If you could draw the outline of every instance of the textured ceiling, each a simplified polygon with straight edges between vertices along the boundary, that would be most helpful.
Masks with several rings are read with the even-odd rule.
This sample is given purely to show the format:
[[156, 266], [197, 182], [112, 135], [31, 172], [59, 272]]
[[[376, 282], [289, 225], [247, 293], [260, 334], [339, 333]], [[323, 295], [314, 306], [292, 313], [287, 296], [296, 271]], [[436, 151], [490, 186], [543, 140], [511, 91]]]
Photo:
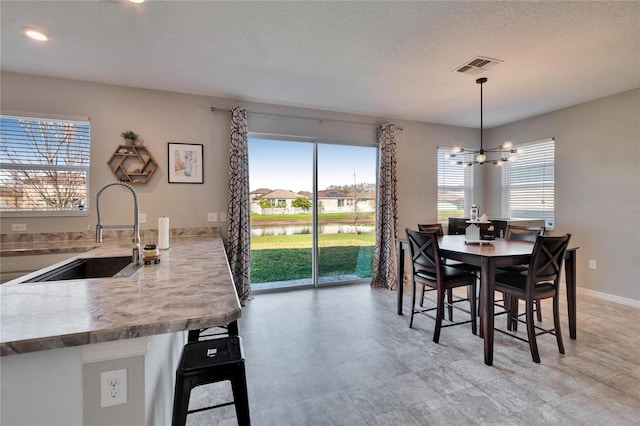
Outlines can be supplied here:
[[[457, 75], [452, 70], [478, 55], [505, 61], [482, 75], [490, 79], [484, 87], [484, 124], [490, 127], [640, 87], [640, 2], [553, 2], [464, 2], [460, 1], [426, 2], [271, 2], [153, 1], [137, 4], [122, 1], [0, 1], [1, 26], [0, 66], [2, 70], [204, 95], [473, 127], [479, 127], [479, 89], [474, 76]], [[20, 31], [25, 26], [40, 28], [49, 34], [50, 42], [39, 43], [26, 39]]]

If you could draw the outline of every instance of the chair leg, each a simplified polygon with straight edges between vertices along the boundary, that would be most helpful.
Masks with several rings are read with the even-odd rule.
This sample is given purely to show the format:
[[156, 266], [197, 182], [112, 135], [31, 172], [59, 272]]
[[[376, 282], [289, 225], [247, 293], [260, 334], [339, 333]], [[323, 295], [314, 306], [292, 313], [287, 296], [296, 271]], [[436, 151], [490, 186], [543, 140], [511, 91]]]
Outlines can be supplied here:
[[559, 351], [561, 354], [565, 354], [565, 352], [562, 338], [560, 326], [559, 303], [559, 298], [557, 294], [553, 299], [553, 309], [554, 323], [555, 333]]
[[250, 426], [250, 416], [248, 400], [248, 393], [247, 389], [244, 363], [238, 367], [238, 372], [231, 382], [235, 408], [238, 424], [240, 426]]
[[535, 301], [536, 313], [537, 320], [538, 322], [542, 322], [541, 302], [541, 300], [540, 299], [536, 299]]
[[440, 332], [444, 315], [445, 290], [438, 288], [437, 291], [437, 310], [436, 321], [433, 339], [433, 342], [438, 343], [439, 339]]
[[477, 312], [478, 318], [480, 315], [480, 311], [481, 313], [483, 308], [482, 295], [482, 283], [479, 279], [478, 292], [478, 308]]
[[536, 331], [534, 321], [534, 313], [533, 300], [526, 300], [526, 321], [528, 338], [531, 354], [534, 362], [540, 363], [540, 358], [537, 345], [536, 336]]
[[515, 297], [510, 296], [510, 310], [511, 314], [507, 314], [510, 316], [512, 331], [517, 331], [518, 327], [519, 307], [519, 299]]
[[[416, 285], [415, 280], [412, 279], [412, 296], [411, 311], [410, 322], [409, 327], [412, 328], [413, 321], [415, 312], [416, 292]], [[424, 293], [424, 285], [422, 288], [422, 293]]]
[[476, 318], [477, 314], [476, 309], [477, 304], [476, 297], [476, 287], [475, 282], [473, 285], [467, 286], [467, 297], [469, 300], [470, 308], [471, 322], [472, 330], [472, 334], [477, 335], [477, 322]]
[[448, 306], [447, 304], [448, 312], [448, 319], [449, 321], [453, 321], [453, 289], [448, 289], [447, 291], [446, 289], [447, 298]]
[[422, 288], [420, 300], [419, 306], [422, 307], [424, 307], [424, 298], [426, 290], [427, 289], [423, 286]]
[[191, 384], [181, 376], [177, 374], [174, 395], [174, 403], [172, 417], [172, 426], [184, 426], [186, 423], [187, 414], [190, 398]]

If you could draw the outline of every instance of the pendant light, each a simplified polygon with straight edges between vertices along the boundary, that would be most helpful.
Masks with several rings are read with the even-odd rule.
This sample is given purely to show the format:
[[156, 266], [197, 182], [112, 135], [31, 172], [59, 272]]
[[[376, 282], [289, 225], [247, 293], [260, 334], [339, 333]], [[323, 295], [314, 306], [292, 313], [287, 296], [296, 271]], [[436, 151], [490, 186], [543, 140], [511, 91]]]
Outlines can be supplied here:
[[[476, 79], [476, 83], [480, 85], [480, 150], [467, 150], [457, 146], [452, 149], [452, 153], [448, 155], [451, 164], [462, 165], [466, 167], [475, 164], [480, 164], [482, 165], [487, 163], [499, 166], [508, 161], [514, 161], [517, 155], [520, 151], [514, 148], [512, 142], [507, 141], [495, 148], [488, 149], [484, 149], [484, 142], [483, 138], [484, 134], [483, 121], [483, 84], [489, 80], [485, 77]], [[466, 153], [471, 154], [472, 158], [465, 160], [454, 160], [459, 153], [463, 155]]]

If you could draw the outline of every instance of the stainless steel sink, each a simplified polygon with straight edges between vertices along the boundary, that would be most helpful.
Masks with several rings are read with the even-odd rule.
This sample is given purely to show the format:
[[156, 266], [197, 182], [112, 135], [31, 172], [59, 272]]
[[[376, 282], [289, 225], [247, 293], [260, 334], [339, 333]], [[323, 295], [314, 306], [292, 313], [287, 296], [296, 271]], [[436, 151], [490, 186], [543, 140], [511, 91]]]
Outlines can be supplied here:
[[75, 259], [64, 265], [25, 281], [25, 283], [32, 282], [55, 281], [94, 278], [117, 277], [127, 277], [131, 276], [141, 267], [132, 265], [132, 256], [119, 256], [117, 257], [89, 258]]

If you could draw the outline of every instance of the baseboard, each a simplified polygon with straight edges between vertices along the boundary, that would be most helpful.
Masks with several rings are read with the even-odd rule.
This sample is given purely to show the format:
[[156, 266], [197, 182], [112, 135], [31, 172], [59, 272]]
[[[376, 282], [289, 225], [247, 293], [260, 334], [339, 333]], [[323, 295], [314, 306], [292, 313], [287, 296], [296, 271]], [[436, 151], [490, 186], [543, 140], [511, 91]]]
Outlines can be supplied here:
[[640, 308], [640, 300], [622, 297], [592, 290], [578, 287], [577, 290], [578, 293], [588, 295], [595, 298], [609, 301], [637, 308]]

